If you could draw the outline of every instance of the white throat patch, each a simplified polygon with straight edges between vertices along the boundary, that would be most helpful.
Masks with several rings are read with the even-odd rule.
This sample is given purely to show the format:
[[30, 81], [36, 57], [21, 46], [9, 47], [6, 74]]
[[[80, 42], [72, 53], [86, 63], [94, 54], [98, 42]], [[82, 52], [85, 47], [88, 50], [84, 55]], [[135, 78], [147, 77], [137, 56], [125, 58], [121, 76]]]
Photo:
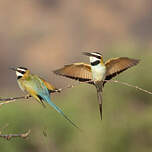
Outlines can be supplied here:
[[17, 77], [21, 76], [22, 78], [23, 74], [17, 71], [16, 72]]

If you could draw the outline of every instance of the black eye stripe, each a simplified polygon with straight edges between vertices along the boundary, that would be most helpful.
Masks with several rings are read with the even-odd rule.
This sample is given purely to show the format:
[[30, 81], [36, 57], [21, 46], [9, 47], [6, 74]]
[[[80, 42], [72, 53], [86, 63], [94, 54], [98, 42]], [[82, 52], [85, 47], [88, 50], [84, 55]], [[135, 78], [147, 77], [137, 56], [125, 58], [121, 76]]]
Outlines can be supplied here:
[[90, 55], [96, 58], [101, 59], [101, 56], [95, 55], [96, 54], [92, 54]]
[[99, 64], [101, 62], [98, 60], [94, 61], [96, 62], [91, 62], [91, 65], [94, 66]]
[[18, 76], [17, 79], [17, 80], [21, 78], [22, 78], [22, 76]]
[[17, 72], [20, 72], [18, 73], [24, 74], [26, 71], [17, 70]]
[[92, 52], [94, 53], [100, 56], [101, 56], [101, 53], [97, 52]]

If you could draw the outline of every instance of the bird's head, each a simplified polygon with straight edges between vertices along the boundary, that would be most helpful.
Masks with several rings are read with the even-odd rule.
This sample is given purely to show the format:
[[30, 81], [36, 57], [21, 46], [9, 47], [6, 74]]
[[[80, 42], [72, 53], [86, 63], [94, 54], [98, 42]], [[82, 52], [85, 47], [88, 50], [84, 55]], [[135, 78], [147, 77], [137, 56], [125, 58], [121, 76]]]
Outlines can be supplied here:
[[84, 55], [89, 56], [91, 65], [98, 65], [100, 62], [100, 64], [104, 64], [103, 61], [103, 59], [102, 54], [101, 54], [97, 52], [90, 52], [92, 53], [87, 52], [83, 52]]
[[27, 68], [23, 67], [17, 67], [15, 68], [10, 68], [11, 70], [16, 71], [17, 80], [18, 79], [25, 79], [29, 76], [30, 72]]

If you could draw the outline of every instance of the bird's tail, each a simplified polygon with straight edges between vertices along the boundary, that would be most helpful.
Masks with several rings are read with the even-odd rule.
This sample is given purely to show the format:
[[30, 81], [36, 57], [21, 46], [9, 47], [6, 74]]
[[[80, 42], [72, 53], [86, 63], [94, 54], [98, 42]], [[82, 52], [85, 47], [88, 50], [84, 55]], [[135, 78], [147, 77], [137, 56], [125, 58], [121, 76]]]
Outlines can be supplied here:
[[97, 95], [99, 103], [100, 116], [100, 117], [102, 121], [102, 92], [101, 91], [97, 91]]
[[95, 84], [97, 91], [97, 96], [99, 105], [100, 115], [101, 121], [102, 119], [102, 92], [103, 84]]
[[49, 99], [49, 102], [48, 102], [50, 106], [51, 106], [59, 113], [68, 121], [75, 127], [81, 131], [82, 131], [75, 123], [64, 114], [64, 112], [51, 101]]

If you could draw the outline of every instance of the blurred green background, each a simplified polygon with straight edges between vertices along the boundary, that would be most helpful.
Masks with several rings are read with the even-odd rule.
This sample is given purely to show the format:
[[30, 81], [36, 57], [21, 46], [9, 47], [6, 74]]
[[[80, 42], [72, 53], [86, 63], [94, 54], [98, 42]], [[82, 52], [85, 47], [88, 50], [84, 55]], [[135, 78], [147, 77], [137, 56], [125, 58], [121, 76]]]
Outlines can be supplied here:
[[[113, 57], [124, 56], [141, 59], [140, 64], [119, 75], [116, 79], [130, 83], [151, 91], [152, 91], [151, 80], [152, 75], [151, 71], [152, 51], [152, 22], [151, 18], [152, 12], [152, 1], [148, 0], [141, 0], [127, 1], [117, 0], [113, 1], [103, 0], [101, 1], [83, 0], [25, 0], [0, 0], [0, 69], [1, 73], [0, 86], [0, 97], [10, 97], [24, 95], [17, 86], [15, 73], [7, 69], [11, 66], [23, 66], [27, 67], [34, 73], [40, 75], [57, 87], [61, 88], [77, 82], [73, 81], [54, 75], [51, 71], [64, 65], [76, 62], [89, 62], [87, 57], [82, 56], [81, 52], [86, 51], [98, 51], [103, 54], [105, 60]], [[29, 138], [25, 139], [16, 138], [9, 141], [0, 138], [0, 151], [5, 152], [66, 152], [102, 152], [152, 152], [152, 96], [132, 88], [127, 87], [116, 83], [110, 83], [105, 85], [103, 97], [103, 120], [100, 121], [96, 91], [94, 87], [86, 84], [82, 84], [70, 89], [52, 95], [52, 100], [78, 125], [84, 130], [83, 134], [73, 127], [48, 105], [45, 109], [33, 99], [21, 101], [0, 107], [0, 127], [3, 134], [24, 132], [31, 128], [31, 134]], [[43, 131], [47, 132], [47, 137], [43, 136]], [[7, 125], [6, 129], [1, 129]]]

